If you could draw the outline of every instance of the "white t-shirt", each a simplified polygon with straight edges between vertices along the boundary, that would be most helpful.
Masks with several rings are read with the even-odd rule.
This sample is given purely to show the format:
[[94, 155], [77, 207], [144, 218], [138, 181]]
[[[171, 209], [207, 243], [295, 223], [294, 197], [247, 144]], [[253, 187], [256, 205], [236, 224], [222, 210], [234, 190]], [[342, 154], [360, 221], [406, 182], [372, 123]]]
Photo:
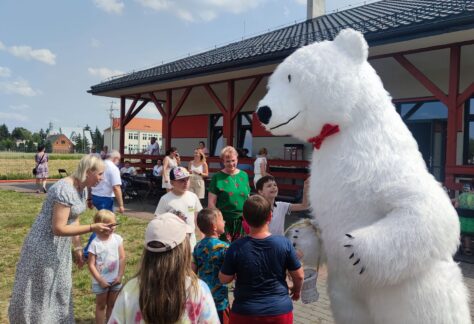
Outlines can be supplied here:
[[[93, 254], [96, 256], [95, 265], [102, 278], [109, 283], [113, 281], [117, 278], [119, 271], [119, 247], [123, 244], [123, 240], [121, 236], [117, 234], [112, 233], [108, 239], [104, 241], [100, 239], [96, 236], [92, 241], [88, 248], [88, 252]], [[94, 277], [92, 282], [97, 283]]]
[[[155, 216], [168, 212], [175, 213], [175, 211], [182, 213], [186, 219], [186, 223], [192, 227], [195, 231], [195, 214], [202, 210], [202, 206], [200, 201], [197, 195], [193, 192], [187, 191], [181, 196], [176, 195], [171, 191], [161, 197], [155, 212]], [[196, 243], [196, 237], [194, 233], [191, 236], [191, 247], [193, 250]]]
[[260, 175], [261, 177], [261, 168], [262, 164], [266, 167], [267, 161], [266, 157], [259, 156], [254, 162], [254, 174], [256, 175]]
[[162, 167], [162, 165], [158, 166], [156, 164], [153, 168], [153, 176], [159, 177], [157, 176], [162, 176], [163, 165]]
[[108, 160], [104, 160], [105, 164], [105, 170], [103, 179], [96, 187], [92, 187], [92, 194], [96, 196], [103, 197], [116, 197], [113, 191], [113, 187], [117, 185], [122, 185], [121, 177], [120, 176], [120, 172], [118, 168], [112, 161], [107, 159]]
[[[185, 311], [177, 323], [195, 323], [212, 324], [219, 323], [219, 319], [212, 295], [206, 283], [198, 278], [198, 288], [196, 293], [187, 294]], [[145, 324], [140, 308], [139, 301], [139, 284], [137, 278], [133, 278], [124, 286], [117, 299], [110, 317], [109, 323], [126, 323]], [[190, 288], [191, 282], [189, 278], [186, 282], [186, 289]]]
[[269, 231], [274, 235], [284, 235], [284, 229], [285, 217], [291, 212], [290, 207], [291, 204], [286, 202], [281, 202], [277, 201], [275, 204], [277, 205], [273, 207], [272, 215], [272, 219], [269, 225]]
[[123, 176], [123, 174], [127, 173], [133, 176], [137, 175], [137, 173], [136, 169], [132, 166], [128, 167], [128, 168], [126, 167], [122, 167], [120, 170], [120, 172]]
[[158, 142], [153, 143], [155, 144], [149, 144], [147, 150], [146, 154], [154, 155], [158, 155], [159, 153], [159, 146]]

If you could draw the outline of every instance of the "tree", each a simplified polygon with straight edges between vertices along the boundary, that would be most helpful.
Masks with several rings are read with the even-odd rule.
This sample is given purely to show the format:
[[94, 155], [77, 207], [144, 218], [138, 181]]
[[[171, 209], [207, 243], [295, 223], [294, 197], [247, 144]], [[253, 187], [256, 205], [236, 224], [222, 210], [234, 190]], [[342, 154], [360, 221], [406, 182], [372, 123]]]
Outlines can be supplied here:
[[36, 132], [32, 134], [32, 138], [31, 138], [33, 142], [38, 143], [38, 144], [42, 143], [42, 139], [40, 134], [37, 132]]
[[41, 141], [39, 142], [43, 143], [45, 142], [48, 134], [41, 128], [39, 132], [40, 138], [41, 136]]
[[11, 134], [11, 135], [14, 139], [21, 140], [30, 140], [32, 136], [31, 132], [28, 130], [22, 127], [17, 127], [15, 128], [14, 128]]
[[72, 138], [72, 140], [75, 144], [75, 152], [78, 153], [83, 152], [84, 144], [84, 142], [80, 134], [78, 134]]
[[3, 125], [0, 125], [0, 140], [8, 139], [10, 136], [10, 134], [8, 128], [5, 124], [1, 124]]
[[14, 144], [13, 140], [7, 138], [7, 139], [0, 140], [0, 150], [9, 150], [9, 151], [14, 149], [15, 147], [16, 149], [15, 142]]
[[52, 145], [51, 141], [47, 140], [49, 141], [46, 141], [44, 145], [45, 145], [45, 151], [48, 153], [52, 153]]
[[[31, 140], [26, 142], [26, 151], [29, 152], [34, 152], [36, 151], [36, 147], [33, 140]], [[38, 141], [37, 143], [39, 143]]]
[[97, 126], [96, 127], [95, 131], [91, 133], [93, 144], [96, 148], [97, 151], [99, 151], [103, 148], [104, 140], [103, 136]]

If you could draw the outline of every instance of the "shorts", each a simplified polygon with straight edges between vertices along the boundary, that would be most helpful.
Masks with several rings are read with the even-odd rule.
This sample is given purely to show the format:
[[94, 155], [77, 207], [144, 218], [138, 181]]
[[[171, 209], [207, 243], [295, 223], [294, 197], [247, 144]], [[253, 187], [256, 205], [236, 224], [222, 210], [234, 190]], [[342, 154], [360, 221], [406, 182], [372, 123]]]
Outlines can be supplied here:
[[92, 196], [92, 202], [94, 206], [97, 210], [101, 210], [104, 209], [109, 210], [113, 212], [114, 198], [115, 197], [104, 197], [93, 195]]
[[103, 288], [97, 283], [92, 283], [92, 292], [97, 295], [105, 293], [110, 291], [111, 292], [117, 292], [122, 288], [122, 284], [118, 284], [107, 288]]

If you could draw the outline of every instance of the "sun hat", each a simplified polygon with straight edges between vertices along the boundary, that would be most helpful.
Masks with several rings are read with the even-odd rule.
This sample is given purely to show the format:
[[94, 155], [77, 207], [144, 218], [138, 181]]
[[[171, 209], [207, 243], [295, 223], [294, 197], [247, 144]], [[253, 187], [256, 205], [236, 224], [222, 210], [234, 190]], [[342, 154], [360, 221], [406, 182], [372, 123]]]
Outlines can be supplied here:
[[190, 177], [190, 175], [187, 169], [183, 167], [175, 167], [170, 170], [170, 180], [178, 180], [188, 178]]
[[[164, 213], [154, 218], [147, 226], [145, 234], [145, 248], [152, 252], [165, 252], [171, 250], [180, 244], [185, 240], [187, 234], [193, 233], [192, 227], [190, 226], [177, 216], [171, 213]], [[151, 242], [158, 242], [164, 245], [163, 247], [153, 247], [148, 244]]]

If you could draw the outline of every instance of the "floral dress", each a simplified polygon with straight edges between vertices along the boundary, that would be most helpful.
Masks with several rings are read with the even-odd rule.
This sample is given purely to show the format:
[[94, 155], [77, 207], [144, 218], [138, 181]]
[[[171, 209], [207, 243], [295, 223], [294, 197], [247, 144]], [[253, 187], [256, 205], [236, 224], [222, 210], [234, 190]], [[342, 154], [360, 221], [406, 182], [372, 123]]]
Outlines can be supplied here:
[[85, 192], [79, 193], [72, 184], [63, 179], [59, 181], [50, 188], [41, 210], [24, 242], [16, 269], [15, 279], [9, 309], [9, 321], [16, 324], [29, 323], [74, 323], [73, 301], [72, 294], [72, 273], [71, 237], [61, 236], [55, 236], [52, 231], [52, 225], [53, 209], [56, 202], [71, 208], [67, 224], [73, 223], [86, 208], [86, 197]]
[[49, 158], [47, 154], [48, 153], [43, 153], [43, 155], [37, 154], [35, 156], [35, 161], [37, 166], [36, 169], [37, 170], [36, 177], [38, 179], [43, 179], [48, 178], [49, 174], [48, 163]]
[[230, 175], [220, 171], [215, 173], [211, 180], [209, 187], [209, 191], [217, 196], [216, 207], [222, 212], [225, 222], [225, 232], [220, 239], [230, 242], [236, 240], [245, 234], [242, 225], [242, 214], [244, 202], [246, 201], [250, 193], [250, 188], [248, 175], [245, 171], [239, 170], [238, 174]]

